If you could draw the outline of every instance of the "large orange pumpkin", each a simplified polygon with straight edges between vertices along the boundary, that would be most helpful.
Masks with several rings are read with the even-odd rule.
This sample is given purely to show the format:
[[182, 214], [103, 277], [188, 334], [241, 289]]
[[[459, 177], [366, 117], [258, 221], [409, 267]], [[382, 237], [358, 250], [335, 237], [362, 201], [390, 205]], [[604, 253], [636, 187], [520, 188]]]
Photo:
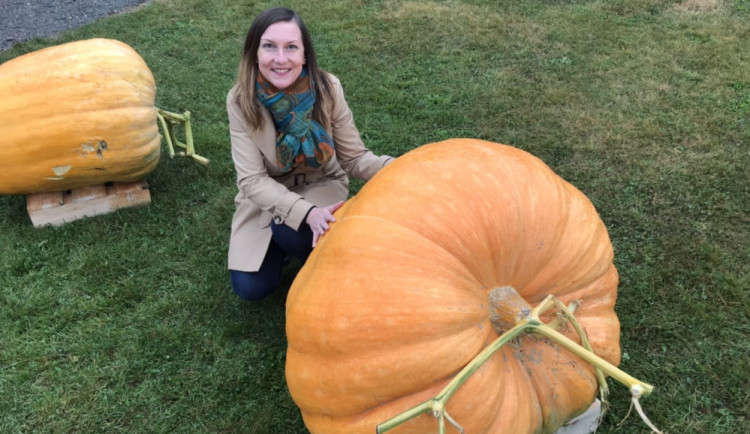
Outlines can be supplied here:
[[[614, 310], [618, 280], [607, 230], [586, 195], [551, 171], [540, 159], [513, 147], [476, 140], [458, 139], [423, 146], [402, 156], [381, 171], [335, 214], [337, 221], [315, 249], [291, 286], [287, 302], [288, 351], [285, 370], [289, 390], [309, 430], [314, 433], [372, 433], [378, 424], [434, 396], [465, 365], [499, 335], [489, 318], [488, 290], [511, 285], [532, 307], [551, 294], [566, 303], [581, 300], [575, 315], [588, 336], [595, 353], [616, 366], [620, 361], [619, 322]], [[597, 383], [591, 365], [559, 346], [535, 335], [522, 335], [515, 344], [502, 347], [468, 379], [448, 402], [448, 414], [470, 433], [527, 433], [552, 432], [588, 407], [596, 395]], [[396, 428], [393, 432], [436, 432], [434, 417], [425, 413]], [[576, 342], [581, 341], [571, 328], [564, 333]]]
[[156, 121], [154, 78], [144, 60], [130, 47], [122, 42], [106, 39], [91, 39], [54, 46], [24, 55], [0, 65], [0, 185], [0, 194], [21, 194], [43, 191], [58, 191], [112, 181], [136, 181], [155, 168], [160, 157], [160, 138]]

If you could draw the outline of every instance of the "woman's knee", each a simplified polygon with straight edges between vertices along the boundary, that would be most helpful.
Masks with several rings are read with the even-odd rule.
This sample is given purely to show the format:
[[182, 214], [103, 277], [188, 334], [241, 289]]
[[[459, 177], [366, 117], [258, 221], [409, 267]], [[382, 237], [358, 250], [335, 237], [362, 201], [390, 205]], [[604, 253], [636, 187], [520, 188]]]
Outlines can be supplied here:
[[268, 248], [264, 259], [258, 271], [253, 272], [233, 270], [230, 269], [230, 277], [234, 293], [244, 300], [253, 301], [261, 300], [274, 292], [280, 283], [282, 264], [284, 257], [283, 251], [277, 244], [272, 241]]
[[234, 293], [243, 300], [252, 301], [256, 301], [261, 300], [273, 293], [279, 282], [273, 282], [266, 279], [258, 278], [257, 273], [230, 270], [230, 277]]

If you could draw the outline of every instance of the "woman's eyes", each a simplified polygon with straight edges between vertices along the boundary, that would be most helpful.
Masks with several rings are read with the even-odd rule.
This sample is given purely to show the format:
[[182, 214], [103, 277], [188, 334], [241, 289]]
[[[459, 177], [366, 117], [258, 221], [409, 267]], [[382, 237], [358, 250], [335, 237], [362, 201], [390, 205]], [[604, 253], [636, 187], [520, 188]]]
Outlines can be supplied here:
[[[266, 51], [275, 51], [277, 50], [277, 46], [275, 44], [269, 43], [265, 43], [261, 45], [261, 48]], [[294, 44], [291, 44], [284, 47], [284, 51], [288, 53], [291, 53], [299, 51], [299, 46]]]

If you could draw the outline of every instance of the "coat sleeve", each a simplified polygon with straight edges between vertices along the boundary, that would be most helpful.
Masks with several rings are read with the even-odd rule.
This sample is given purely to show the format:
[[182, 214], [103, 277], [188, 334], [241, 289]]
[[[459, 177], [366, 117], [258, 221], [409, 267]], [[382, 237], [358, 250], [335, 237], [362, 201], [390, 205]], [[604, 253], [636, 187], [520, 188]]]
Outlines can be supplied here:
[[330, 118], [332, 134], [334, 141], [337, 160], [342, 168], [349, 176], [367, 181], [394, 158], [388, 156], [377, 156], [365, 147], [354, 121], [352, 113], [345, 98], [342, 86], [338, 78], [329, 74], [331, 80], [333, 97]]
[[251, 135], [238, 106], [234, 100], [234, 92], [230, 92], [227, 98], [227, 106], [232, 154], [237, 176], [237, 185], [242, 197], [250, 201], [262, 210], [272, 214], [276, 223], [283, 223], [295, 229], [300, 227], [313, 204], [307, 201], [302, 197], [271, 177], [267, 171], [265, 159], [256, 140], [275, 140], [273, 125], [265, 125], [262, 131]]

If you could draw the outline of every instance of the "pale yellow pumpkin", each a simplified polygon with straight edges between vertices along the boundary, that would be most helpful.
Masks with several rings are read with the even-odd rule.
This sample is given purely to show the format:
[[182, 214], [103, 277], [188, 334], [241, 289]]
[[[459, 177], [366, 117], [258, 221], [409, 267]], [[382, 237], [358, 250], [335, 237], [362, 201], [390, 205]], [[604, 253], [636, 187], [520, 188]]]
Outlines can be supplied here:
[[[619, 322], [614, 310], [618, 280], [607, 230], [588, 198], [534, 156], [513, 147], [476, 140], [458, 139], [423, 146], [406, 154], [382, 170], [335, 214], [337, 220], [315, 249], [293, 283], [287, 299], [287, 347], [286, 374], [289, 390], [309, 430], [314, 433], [373, 433], [378, 424], [434, 396], [461, 369], [499, 335], [489, 318], [488, 292], [494, 287], [511, 286], [533, 307], [550, 294], [565, 302], [582, 301], [575, 315], [588, 336], [595, 353], [615, 365], [620, 361]], [[446, 405], [450, 415], [470, 433], [550, 433], [590, 406], [598, 385], [591, 365], [558, 345], [532, 335], [522, 335], [515, 345], [503, 346], [468, 379]], [[392, 430], [399, 433], [437, 432], [437, 424], [430, 414], [423, 414]], [[580, 339], [570, 327], [563, 332], [578, 343]]]
[[123, 42], [107, 39], [92, 39], [68, 43], [43, 49], [18, 57], [0, 65], [0, 185], [0, 194], [21, 194], [44, 191], [61, 191], [87, 185], [101, 184], [112, 181], [133, 181], [141, 179], [156, 167], [160, 156], [160, 144], [155, 105], [155, 83], [152, 73], [140, 55]]

